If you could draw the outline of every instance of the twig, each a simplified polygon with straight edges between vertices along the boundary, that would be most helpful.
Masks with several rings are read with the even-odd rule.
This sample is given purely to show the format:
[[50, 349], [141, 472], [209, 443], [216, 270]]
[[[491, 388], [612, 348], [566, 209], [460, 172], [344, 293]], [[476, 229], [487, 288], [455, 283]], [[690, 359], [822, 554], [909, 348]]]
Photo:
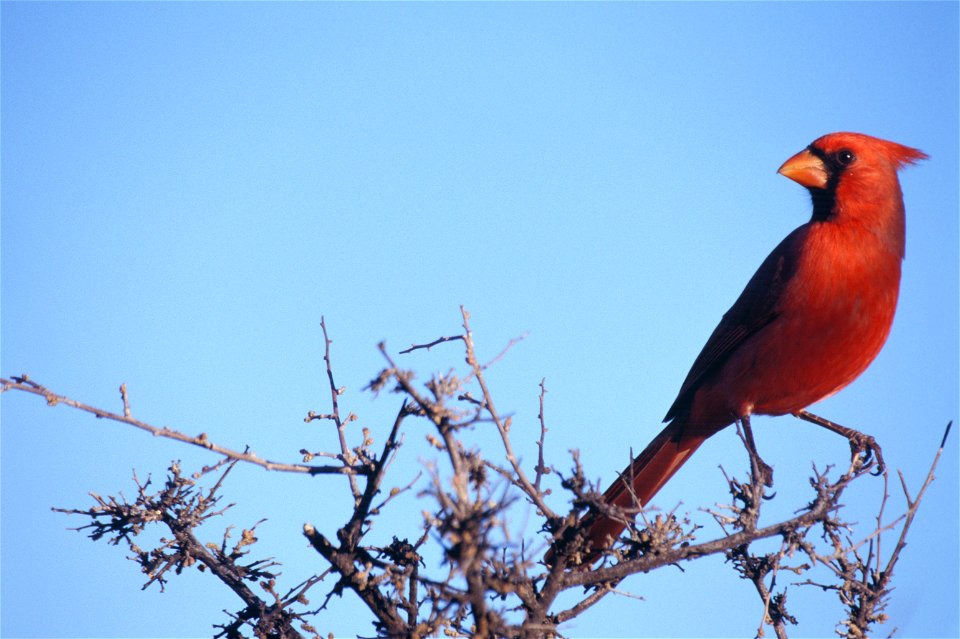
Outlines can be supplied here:
[[[779, 552], [761, 558], [759, 567], [747, 576], [754, 585], [763, 603], [761, 619], [756, 635], [758, 639], [764, 637], [764, 626], [768, 624], [773, 626], [777, 639], [786, 639], [787, 635], [782, 612], [779, 605], [776, 613], [771, 612], [771, 603], [776, 585], [776, 578], [780, 568], [780, 562], [787, 551], [788, 545], [785, 539]], [[768, 573], [770, 577], [770, 586], [766, 585], [765, 579]]]
[[893, 569], [899, 558], [900, 554], [906, 545], [906, 537], [915, 517], [921, 502], [928, 488], [935, 478], [935, 471], [944, 450], [945, 444], [952, 426], [952, 420], [946, 426], [939, 448], [936, 453], [924, 482], [919, 490], [915, 499], [911, 500], [902, 471], [898, 471], [901, 484], [908, 506], [905, 520], [893, 552], [882, 574], [885, 582], [889, 580], [892, 575]]
[[[461, 312], [463, 320], [464, 336], [464, 341], [466, 348], [466, 361], [472, 370], [482, 393], [484, 407], [495, 423], [500, 434], [506, 456], [514, 472], [516, 480], [525, 494], [547, 518], [553, 518], [557, 515], [545, 502], [542, 494], [529, 480], [524, 472], [514, 451], [509, 436], [507, 424], [502, 420], [494, 405], [492, 397], [483, 375], [483, 369], [478, 362], [474, 349], [472, 334], [469, 324], [470, 313], [461, 305]], [[504, 352], [518, 340], [513, 340], [504, 350]]]
[[92, 414], [96, 417], [130, 425], [150, 433], [155, 436], [167, 438], [203, 448], [230, 458], [259, 466], [271, 471], [301, 473], [312, 475], [330, 474], [349, 475], [367, 475], [370, 471], [366, 466], [323, 466], [278, 462], [261, 458], [248, 451], [241, 452], [218, 445], [210, 441], [205, 432], [195, 437], [166, 427], [158, 427], [137, 419], [94, 407], [51, 391], [45, 387], [30, 380], [25, 375], [11, 379], [0, 378], [0, 392], [15, 390], [33, 394], [44, 398], [49, 406], [61, 404]]
[[123, 413], [124, 417], [129, 418], [132, 416], [127, 392], [126, 384], [122, 383], [119, 388], [122, 400], [123, 406]]
[[[883, 516], [885, 511], [885, 507], [890, 496], [889, 491], [889, 472], [885, 469], [883, 473], [883, 494], [879, 510], [876, 519], [877, 524], [876, 529], [880, 530], [882, 527]], [[882, 554], [881, 547], [882, 537], [878, 535], [875, 543], [876, 555], [876, 563], [875, 570], [879, 571], [880, 567], [880, 558]], [[875, 547], [871, 546], [870, 551], [872, 552]]]
[[502, 359], [511, 348], [523, 340], [528, 336], [528, 332], [524, 332], [520, 336], [510, 339], [508, 342], [500, 352], [490, 360], [481, 366], [481, 370], [486, 370], [494, 364]]
[[360, 541], [362, 526], [369, 518], [373, 498], [378, 494], [386, 471], [396, 450], [400, 446], [399, 437], [399, 430], [402, 422], [408, 413], [405, 401], [398, 412], [379, 459], [374, 464], [374, 468], [368, 478], [364, 491], [359, 495], [354, 512], [350, 520], [343, 530], [346, 545], [352, 550], [356, 548]]
[[573, 606], [555, 614], [553, 618], [558, 625], [577, 617], [608, 595], [614, 592], [613, 586], [601, 585], [583, 599]]
[[[330, 354], [330, 346], [332, 342], [329, 338], [325, 322], [325, 318], [321, 316], [321, 325], [324, 341], [324, 359], [331, 397], [332, 413], [328, 416], [335, 422], [344, 467], [352, 466], [356, 460], [356, 456], [351, 452], [346, 441], [345, 428], [345, 423], [341, 418], [339, 411], [339, 396], [345, 390], [336, 386], [333, 375]], [[351, 491], [355, 501], [360, 501], [361, 495], [355, 476], [350, 475], [349, 479]], [[352, 413], [347, 418], [346, 422], [354, 421], [355, 417]]]
[[[465, 477], [463, 458], [461, 454], [461, 447], [455, 438], [450, 420], [451, 412], [438, 404], [423, 397], [412, 384], [410, 375], [399, 370], [387, 350], [384, 342], [380, 342], [377, 347], [390, 366], [389, 370], [405, 393], [417, 403], [417, 408], [422, 411], [435, 425], [444, 441], [444, 448], [450, 460], [453, 471], [454, 477]], [[466, 499], [465, 486], [462, 482], [454, 482], [454, 486], [461, 498]]]
[[399, 354], [406, 354], [419, 349], [423, 349], [430, 350], [432, 347], [442, 343], [463, 339], [463, 335], [455, 335], [453, 336], [441, 337], [427, 344], [413, 344], [408, 348], [399, 352]]
[[540, 425], [540, 436], [537, 442], [538, 458], [534, 483], [534, 488], [539, 494], [541, 490], [542, 477], [550, 472], [550, 468], [546, 466], [544, 456], [544, 447], [545, 437], [548, 430], [545, 423], [545, 395], [547, 392], [545, 385], [545, 378], [541, 378], [540, 385], [538, 420]]

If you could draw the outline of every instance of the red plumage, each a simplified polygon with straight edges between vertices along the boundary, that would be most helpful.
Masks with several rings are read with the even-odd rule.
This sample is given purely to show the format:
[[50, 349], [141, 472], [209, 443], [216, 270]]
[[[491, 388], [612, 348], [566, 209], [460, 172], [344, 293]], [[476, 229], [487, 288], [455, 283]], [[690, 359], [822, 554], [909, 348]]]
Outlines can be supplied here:
[[[694, 363], [664, 421], [669, 423], [604, 493], [604, 501], [631, 510], [647, 503], [705, 440], [740, 418], [756, 414], [779, 415], [794, 413], [839, 391], [859, 376], [876, 357], [888, 336], [897, 303], [905, 236], [904, 205], [896, 171], [927, 156], [922, 151], [857, 133], [834, 133], [821, 137], [780, 166], [779, 172], [809, 189], [814, 207], [812, 219], [788, 235], [765, 260], [714, 331]], [[605, 548], [625, 529], [622, 522], [595, 515], [587, 527], [588, 542], [593, 549]]]

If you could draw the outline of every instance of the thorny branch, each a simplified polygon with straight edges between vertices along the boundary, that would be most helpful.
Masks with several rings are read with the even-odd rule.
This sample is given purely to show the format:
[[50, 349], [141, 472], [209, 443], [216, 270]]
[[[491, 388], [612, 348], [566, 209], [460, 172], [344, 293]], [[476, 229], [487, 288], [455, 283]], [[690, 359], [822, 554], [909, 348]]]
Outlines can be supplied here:
[[[935, 470], [943, 451], [953, 422], [949, 422], [946, 427], [938, 449], [916, 498], [912, 498], [902, 472], [897, 471], [907, 504], [907, 512], [884, 525], [881, 519], [890, 495], [887, 491], [888, 470], [884, 472], [884, 492], [875, 530], [866, 539], [854, 544], [843, 534], [847, 526], [840, 526], [825, 530], [833, 553], [818, 554], [813, 550], [807, 550], [808, 554], [833, 572], [835, 583], [817, 583], [809, 579], [800, 583], [819, 587], [826, 591], [834, 591], [847, 611], [847, 619], [841, 621], [837, 634], [848, 639], [859, 639], [866, 636], [869, 629], [878, 623], [885, 623], [888, 618], [885, 612], [892, 589], [891, 583], [895, 568], [906, 545], [906, 538], [917, 514], [920, 502], [935, 477]], [[879, 550], [882, 533], [895, 529], [899, 524], [900, 528], [894, 549], [884, 564]], [[860, 552], [866, 545], [866, 555]]]
[[[764, 493], [771, 475], [749, 440], [744, 440], [751, 464], [748, 481], [725, 475], [732, 502], [708, 511], [720, 534], [702, 541], [704, 526], [687, 513], [628, 512], [605, 503], [586, 477], [575, 450], [570, 473], [560, 474], [546, 462], [546, 380], [540, 380], [537, 424], [516, 424], [496, 408], [488, 372], [521, 338], [514, 339], [485, 365], [478, 358], [468, 311], [461, 308], [463, 333], [408, 347], [401, 355], [460, 341], [466, 366], [420, 382], [380, 345], [386, 366], [369, 384], [369, 391], [398, 393], [403, 398], [379, 450], [373, 450], [373, 429], [362, 428], [359, 443], [350, 445], [356, 433], [347, 428], [358, 416], [340, 411], [345, 389], [334, 382], [330, 338], [323, 318], [324, 359], [331, 404], [330, 413], [308, 413], [305, 421], [330, 421], [336, 428], [339, 451], [302, 450], [304, 464], [279, 463], [213, 444], [204, 434], [194, 437], [134, 419], [126, 386], [121, 386], [122, 415], [96, 408], [55, 393], [24, 376], [2, 380], [2, 391], [18, 390], [162, 436], [209, 449], [222, 458], [189, 480], [174, 463], [162, 488], [137, 480], [137, 500], [94, 495], [93, 508], [58, 510], [90, 520], [82, 527], [92, 538], [127, 544], [148, 580], [164, 588], [170, 576], [193, 566], [212, 574], [239, 597], [244, 607], [218, 628], [218, 637], [241, 637], [245, 629], [260, 637], [297, 637], [318, 632], [305, 618], [323, 612], [333, 596], [355, 595], [367, 608], [378, 637], [560, 637], [561, 627], [611, 595], [635, 596], [619, 588], [626, 578], [713, 555], [722, 555], [741, 577], [752, 583], [760, 598], [758, 638], [770, 627], [779, 639], [799, 620], [788, 611], [785, 572], [799, 579], [790, 586], [812, 586], [837, 594], [848, 614], [837, 626], [841, 637], [863, 637], [884, 621], [893, 572], [942, 452], [943, 444], [915, 498], [899, 475], [908, 511], [884, 524], [888, 480], [874, 530], [855, 543], [853, 525], [841, 519], [840, 497], [851, 483], [877, 469], [877, 460], [862, 450], [840, 476], [814, 468], [811, 500], [783, 522], [761, 523], [762, 507], [777, 496]], [[352, 512], [342, 523], [303, 524], [303, 534], [323, 560], [316, 574], [280, 595], [275, 560], [244, 560], [256, 538], [257, 523], [244, 530], [233, 545], [229, 526], [218, 544], [200, 543], [197, 528], [230, 508], [217, 506], [229, 470], [241, 462], [273, 470], [313, 475], [347, 474]], [[432, 452], [419, 453], [428, 475], [424, 486], [418, 477], [380, 494], [404, 441], [404, 429], [423, 435]], [[591, 512], [630, 522], [619, 542], [603, 552], [598, 564], [584, 563], [583, 518]], [[409, 531], [387, 522], [388, 540], [377, 525], [400, 497], [416, 488], [423, 507], [423, 523]], [[533, 465], [528, 467], [510, 437], [518, 429], [538, 432]], [[149, 525], [163, 525], [174, 534], [152, 550], [141, 549], [134, 540]], [[492, 427], [499, 438], [499, 449], [483, 451], [468, 445], [469, 432]], [[546, 539], [516, 526], [523, 505], [533, 509]], [[327, 578], [332, 582], [319, 609], [304, 610], [308, 591]], [[885, 560], [881, 555], [881, 537], [896, 530], [896, 546]], [[203, 490], [196, 481], [223, 469], [212, 488]], [[544, 547], [552, 542], [557, 551], [549, 566], [541, 562]], [[764, 539], [780, 540], [772, 552], [756, 552]], [[318, 466], [307, 463], [317, 456], [337, 461], [336, 465]], [[826, 581], [811, 576], [818, 565], [829, 569]]]
[[89, 405], [62, 395], [57, 394], [32, 380], [24, 374], [9, 379], [0, 377], [0, 393], [15, 390], [40, 396], [45, 399], [48, 406], [65, 405], [92, 414], [99, 419], [105, 419], [130, 425], [150, 433], [155, 436], [168, 438], [203, 448], [231, 459], [259, 466], [267, 470], [315, 475], [328, 474], [353, 475], [363, 475], [369, 472], [368, 468], [360, 465], [326, 466], [277, 462], [261, 458], [247, 449], [241, 452], [213, 443], [204, 432], [194, 437], [166, 427], [158, 427], [132, 417], [125, 383], [121, 387], [121, 395], [123, 403], [123, 415]]
[[[334, 380], [330, 354], [330, 347], [332, 343], [328, 335], [325, 318], [321, 317], [321, 325], [324, 341], [324, 359], [331, 399], [332, 413], [319, 415], [311, 411], [304, 420], [308, 422], [317, 419], [329, 419], [333, 421], [336, 427], [340, 446], [340, 457], [345, 469], [355, 465], [358, 455], [351, 451], [347, 443], [345, 429], [346, 424], [356, 420], [357, 416], [353, 413], [349, 414], [345, 420], [341, 418], [339, 407], [339, 398], [346, 388], [338, 388]], [[355, 502], [361, 498], [360, 491], [355, 476], [351, 474], [349, 478], [350, 486]], [[363, 448], [355, 452], [362, 454]]]
[[[144, 589], [156, 583], [164, 590], [171, 573], [178, 575], [192, 566], [211, 573], [241, 599], [245, 607], [233, 614], [231, 623], [220, 625], [216, 637], [241, 638], [243, 628], [250, 628], [257, 637], [283, 637], [292, 639], [304, 636], [293, 627], [298, 621], [304, 629], [311, 627], [304, 620], [308, 612], [298, 612], [295, 608], [307, 602], [305, 594], [318, 581], [311, 578], [283, 597], [274, 590], [278, 563], [269, 558], [243, 563], [250, 547], [258, 541], [255, 532], [259, 522], [241, 532], [240, 540], [230, 546], [231, 527], [226, 528], [220, 544], [201, 542], [195, 530], [209, 519], [223, 515], [231, 506], [218, 507], [221, 498], [219, 492], [227, 475], [237, 462], [233, 460], [222, 473], [212, 488], [204, 491], [194, 478], [184, 477], [178, 463], [171, 464], [165, 483], [155, 491], [151, 491], [152, 479], [142, 482], [134, 475], [137, 491], [137, 498], [131, 503], [121, 496], [104, 498], [91, 492], [96, 505], [87, 509], [52, 509], [66, 514], [86, 517], [90, 521], [75, 530], [89, 530], [89, 537], [95, 541], [106, 538], [111, 545], [126, 543], [147, 579]], [[172, 534], [172, 538], [162, 538], [160, 546], [150, 550], [141, 549], [136, 539], [151, 524], [163, 524]], [[266, 599], [257, 595], [252, 586], [258, 586], [270, 596]]]

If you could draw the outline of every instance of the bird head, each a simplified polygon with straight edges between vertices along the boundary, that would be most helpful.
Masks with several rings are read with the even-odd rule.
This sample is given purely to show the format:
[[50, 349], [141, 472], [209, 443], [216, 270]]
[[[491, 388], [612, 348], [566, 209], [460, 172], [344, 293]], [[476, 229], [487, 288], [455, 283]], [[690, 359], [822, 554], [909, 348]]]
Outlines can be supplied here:
[[858, 133], [839, 132], [825, 135], [812, 142], [807, 148], [788, 159], [779, 169], [779, 173], [810, 189], [827, 189], [836, 184], [843, 174], [894, 173], [906, 164], [912, 164], [928, 157], [923, 152], [900, 144]]
[[891, 249], [902, 254], [904, 229], [902, 196], [897, 173], [900, 168], [926, 158], [923, 152], [903, 145], [858, 133], [840, 132], [822, 136], [790, 158], [777, 171], [807, 188], [813, 200], [813, 221], [843, 220], [857, 220], [860, 225], [870, 228], [890, 244]]

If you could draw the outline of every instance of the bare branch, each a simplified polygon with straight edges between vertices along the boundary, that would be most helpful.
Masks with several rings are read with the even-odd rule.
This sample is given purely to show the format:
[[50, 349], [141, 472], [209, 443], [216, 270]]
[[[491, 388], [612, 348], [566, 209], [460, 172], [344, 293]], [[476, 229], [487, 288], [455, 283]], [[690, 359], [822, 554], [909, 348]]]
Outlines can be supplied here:
[[542, 378], [539, 385], [540, 389], [538, 419], [540, 427], [540, 436], [537, 442], [538, 460], [535, 472], [534, 489], [539, 493], [541, 490], [541, 485], [543, 477], [552, 471], [545, 463], [544, 456], [544, 447], [545, 437], [548, 430], [546, 426], [545, 417], [545, 396], [547, 392], [545, 385], [545, 378]]
[[158, 427], [142, 421], [89, 405], [56, 393], [22, 375], [12, 379], [0, 378], [0, 393], [12, 390], [20, 391], [43, 397], [49, 406], [66, 405], [81, 411], [92, 414], [98, 418], [110, 420], [136, 427], [158, 437], [164, 437], [206, 449], [234, 460], [246, 462], [271, 471], [309, 474], [314, 475], [332, 474], [341, 475], [366, 475], [371, 471], [365, 466], [323, 466], [278, 462], [261, 458], [248, 450], [242, 452], [221, 446], [210, 441], [205, 432], [194, 437], [166, 427]]
[[[535, 639], [560, 637], [558, 629], [611, 595], [643, 599], [620, 588], [623, 579], [721, 553], [742, 579], [751, 582], [760, 599], [758, 638], [771, 627], [779, 639], [798, 621], [787, 610], [787, 588], [779, 583], [783, 574], [803, 576], [815, 566], [828, 577], [826, 583], [802, 582], [836, 593], [848, 610], [840, 624], [844, 637], [864, 637], [875, 624], [884, 622], [893, 571], [940, 457], [946, 433], [926, 479], [914, 498], [900, 474], [908, 511], [886, 523], [888, 474], [874, 530], [854, 544], [854, 526], [840, 519], [845, 488], [883, 463], [875, 441], [853, 434], [853, 455], [846, 471], [813, 470], [811, 500], [785, 520], [761, 524], [761, 511], [776, 495], [765, 495], [773, 475], [756, 450], [747, 421], [737, 427], [751, 462], [746, 482], [724, 473], [732, 501], [707, 511], [719, 525], [719, 536], [708, 538], [694, 515], [609, 505], [586, 477], [575, 450], [570, 476], [562, 476], [549, 466], [546, 453], [545, 380], [540, 379], [537, 421], [526, 425], [498, 411], [486, 374], [522, 337], [512, 340], [488, 364], [479, 363], [468, 311], [461, 307], [463, 333], [409, 347], [402, 354], [460, 340], [467, 369], [436, 374], [418, 383], [412, 371], [399, 369], [382, 342], [378, 348], [388, 364], [367, 386], [375, 395], [387, 389], [404, 397], [392, 424], [364, 427], [359, 445], [350, 446], [346, 428], [356, 415], [341, 416], [343, 388], [336, 386], [327, 326], [321, 318], [330, 413], [308, 413], [306, 421], [328, 420], [336, 427], [340, 451], [302, 452], [304, 464], [281, 464], [213, 445], [204, 434], [194, 437], [133, 419], [126, 384], [120, 386], [123, 414], [111, 413], [53, 393], [25, 376], [0, 380], [2, 391], [17, 390], [44, 397], [49, 405], [63, 404], [162, 436], [209, 449], [223, 457], [189, 478], [174, 463], [166, 482], [154, 492], [150, 479], [137, 482], [137, 499], [92, 495], [96, 505], [84, 510], [60, 510], [89, 519], [82, 527], [92, 538], [127, 544], [150, 583], [162, 586], [174, 575], [193, 565], [214, 576], [240, 597], [244, 607], [223, 624], [217, 637], [300, 637], [299, 631], [319, 635], [303, 617], [325, 609], [332, 596], [354, 595], [368, 608], [378, 637], [460, 636], [481, 639]], [[237, 533], [230, 525], [216, 543], [200, 543], [196, 527], [231, 508], [218, 503], [228, 472], [239, 461], [288, 472], [348, 475], [353, 508], [340, 522], [322, 522], [328, 537], [310, 522], [302, 532], [324, 562], [319, 572], [285, 591], [278, 586], [274, 559], [243, 560], [262, 532], [261, 520]], [[401, 427], [410, 428], [408, 417], [427, 429], [426, 481], [419, 475], [382, 492], [405, 440]], [[625, 522], [626, 530], [613, 546], [598, 551], [586, 543], [585, 526], [600, 516]], [[413, 531], [404, 530], [410, 519], [384, 520], [419, 482], [418, 499], [429, 501]], [[520, 428], [539, 429], [533, 475], [528, 475], [510, 436]], [[133, 542], [145, 526], [163, 524], [174, 534], [152, 549], [141, 549]], [[492, 424], [500, 436], [494, 451], [469, 447], [465, 434]], [[332, 584], [316, 611], [298, 612], [309, 591], [323, 579]], [[556, 482], [571, 502], [558, 512], [547, 503]], [[894, 529], [899, 538], [889, 558], [881, 558], [881, 537]], [[517, 522], [525, 519], [523, 504], [539, 526], [539, 533], [522, 535]], [[552, 558], [537, 565], [545, 535], [553, 538]], [[222, 471], [211, 489], [202, 490], [194, 482], [215, 471]], [[371, 529], [381, 533], [385, 521], [392, 541], [371, 543]], [[305, 463], [317, 457], [335, 459], [336, 465], [316, 466]], [[386, 433], [383, 445], [374, 451], [374, 433]], [[780, 546], [756, 542], [777, 538]]]
[[[324, 318], [321, 316], [321, 325], [324, 341], [324, 359], [331, 397], [332, 413], [328, 417], [333, 420], [336, 426], [344, 467], [349, 467], [354, 465], [356, 461], [356, 456], [352, 454], [346, 441], [345, 424], [354, 420], [355, 416], [351, 412], [346, 421], [341, 419], [339, 408], [339, 397], [344, 390], [336, 386], [332, 369], [330, 354], [330, 346], [332, 342], [329, 338]], [[360, 491], [355, 476], [350, 475], [349, 479], [351, 491], [356, 502], [360, 499]]]
[[[482, 392], [484, 408], [492, 418], [500, 434], [507, 460], [513, 469], [516, 482], [521, 486], [524, 493], [548, 519], [558, 517], [544, 500], [541, 494], [529, 480], [526, 476], [513, 449], [509, 436], [509, 423], [501, 419], [494, 405], [492, 396], [483, 375], [484, 368], [478, 362], [473, 345], [472, 332], [469, 325], [469, 312], [461, 305], [466, 351], [466, 361], [473, 373]], [[517, 340], [513, 340], [497, 358], [501, 357]]]
[[441, 337], [427, 344], [413, 344], [408, 348], [399, 352], [399, 354], [407, 354], [416, 350], [421, 349], [429, 350], [434, 346], [451, 341], [460, 340], [464, 339], [462, 335]]

